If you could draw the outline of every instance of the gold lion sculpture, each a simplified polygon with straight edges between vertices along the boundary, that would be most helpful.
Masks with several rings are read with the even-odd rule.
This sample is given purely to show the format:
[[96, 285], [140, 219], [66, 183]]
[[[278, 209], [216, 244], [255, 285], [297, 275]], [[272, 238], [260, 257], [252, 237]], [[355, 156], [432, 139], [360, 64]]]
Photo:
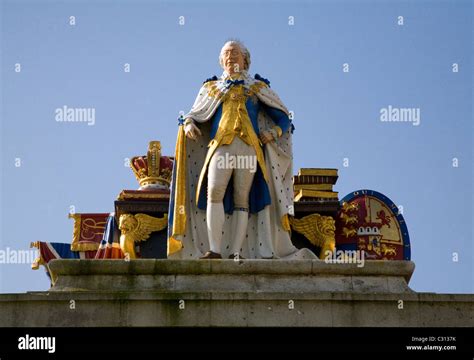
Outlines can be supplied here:
[[136, 259], [135, 243], [141, 241], [147, 240], [152, 232], [163, 230], [167, 226], [168, 220], [167, 214], [164, 214], [163, 218], [157, 218], [144, 214], [122, 214], [119, 219], [119, 229], [121, 230], [120, 243], [120, 247], [126, 257], [130, 259]]
[[295, 231], [305, 236], [312, 244], [321, 248], [319, 258], [324, 260], [327, 251], [334, 252], [335, 248], [335, 222], [333, 218], [329, 216], [322, 216], [316, 213], [304, 217], [300, 219], [289, 217], [291, 228]]

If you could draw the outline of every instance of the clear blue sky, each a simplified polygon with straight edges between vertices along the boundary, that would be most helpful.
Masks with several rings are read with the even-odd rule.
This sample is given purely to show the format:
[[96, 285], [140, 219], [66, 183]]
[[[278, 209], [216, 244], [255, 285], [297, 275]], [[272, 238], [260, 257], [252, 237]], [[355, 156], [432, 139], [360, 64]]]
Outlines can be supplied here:
[[[113, 201], [122, 189], [135, 189], [137, 184], [130, 169], [124, 166], [124, 158], [145, 153], [149, 140], [161, 140], [165, 154], [173, 155], [178, 113], [189, 109], [203, 80], [221, 72], [217, 60], [220, 49], [227, 37], [237, 37], [247, 44], [252, 54], [251, 72], [267, 77], [288, 107], [295, 112], [295, 171], [301, 167], [336, 167], [341, 171], [336, 188], [341, 198], [351, 191], [366, 188], [381, 192], [403, 207], [411, 239], [413, 260], [417, 266], [411, 284], [413, 290], [446, 293], [473, 293], [473, 224], [472, 1], [323, 1], [319, 2], [271, 1], [210, 2], [92, 1], [4, 1], [1, 6], [1, 83], [2, 98], [1, 121], [1, 249], [27, 249], [31, 241], [71, 242], [73, 221], [66, 218], [71, 205], [78, 212], [113, 212]], [[48, 289], [48, 281], [43, 271], [30, 271], [30, 264], [0, 264], [0, 292], [19, 292]], [[82, 123], [62, 123], [55, 121], [55, 108], [64, 106], [96, 108], [96, 122], [93, 127]], [[380, 122], [379, 109], [389, 106], [421, 109], [421, 124]], [[131, 63], [131, 73], [123, 72], [123, 63]], [[349, 63], [350, 73], [342, 72], [342, 63]], [[69, 16], [76, 16], [76, 26], [69, 26]], [[452, 63], [459, 63], [459, 73], [452, 73]], [[404, 16], [404, 26], [397, 25], [397, 16]], [[294, 16], [294, 26], [288, 26], [288, 16]], [[21, 63], [21, 73], [15, 73], [15, 63]], [[459, 158], [458, 168], [452, 166], [452, 158]], [[185, 16], [185, 26], [179, 25], [179, 16]], [[459, 262], [453, 262], [453, 252], [459, 253]], [[21, 158], [21, 167], [15, 167], [15, 158]], [[349, 167], [343, 167], [343, 158], [349, 158]]]

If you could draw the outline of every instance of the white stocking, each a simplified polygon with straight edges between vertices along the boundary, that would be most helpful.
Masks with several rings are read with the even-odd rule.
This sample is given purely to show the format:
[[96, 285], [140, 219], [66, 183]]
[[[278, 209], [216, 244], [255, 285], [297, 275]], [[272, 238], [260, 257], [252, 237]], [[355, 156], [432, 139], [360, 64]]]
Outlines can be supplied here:
[[221, 254], [222, 233], [225, 219], [224, 207], [222, 202], [210, 202], [210, 200], [207, 204], [206, 217], [207, 228], [210, 247], [210, 251], [216, 253]]
[[248, 217], [248, 211], [234, 210], [232, 217], [232, 228], [233, 234], [231, 244], [231, 255], [239, 254], [246, 236], [247, 231]]

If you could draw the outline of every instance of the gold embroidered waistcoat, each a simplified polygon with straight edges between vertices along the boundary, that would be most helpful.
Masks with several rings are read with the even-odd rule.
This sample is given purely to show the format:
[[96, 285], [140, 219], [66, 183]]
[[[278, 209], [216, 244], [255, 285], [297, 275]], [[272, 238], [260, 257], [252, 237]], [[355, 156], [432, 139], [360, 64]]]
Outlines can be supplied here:
[[266, 168], [261, 143], [254, 129], [246, 108], [246, 102], [249, 96], [255, 96], [256, 87], [252, 87], [248, 90], [242, 85], [233, 85], [222, 98], [222, 113], [218, 129], [214, 138], [210, 143], [209, 147], [217, 147], [221, 145], [226, 145], [231, 144], [235, 137], [238, 136], [243, 141], [254, 148], [256, 153], [258, 163], [266, 180], [267, 180]]

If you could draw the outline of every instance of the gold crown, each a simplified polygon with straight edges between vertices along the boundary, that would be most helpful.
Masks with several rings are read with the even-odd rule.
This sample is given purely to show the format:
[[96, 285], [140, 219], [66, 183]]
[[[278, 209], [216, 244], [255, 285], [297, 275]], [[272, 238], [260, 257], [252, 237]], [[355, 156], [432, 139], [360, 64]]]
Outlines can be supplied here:
[[134, 156], [130, 161], [130, 166], [134, 173], [139, 183], [141, 188], [144, 188], [156, 185], [168, 188], [171, 182], [171, 177], [173, 166], [173, 157], [165, 157], [161, 156], [161, 145], [160, 141], [150, 141], [147, 154], [146, 156]]

